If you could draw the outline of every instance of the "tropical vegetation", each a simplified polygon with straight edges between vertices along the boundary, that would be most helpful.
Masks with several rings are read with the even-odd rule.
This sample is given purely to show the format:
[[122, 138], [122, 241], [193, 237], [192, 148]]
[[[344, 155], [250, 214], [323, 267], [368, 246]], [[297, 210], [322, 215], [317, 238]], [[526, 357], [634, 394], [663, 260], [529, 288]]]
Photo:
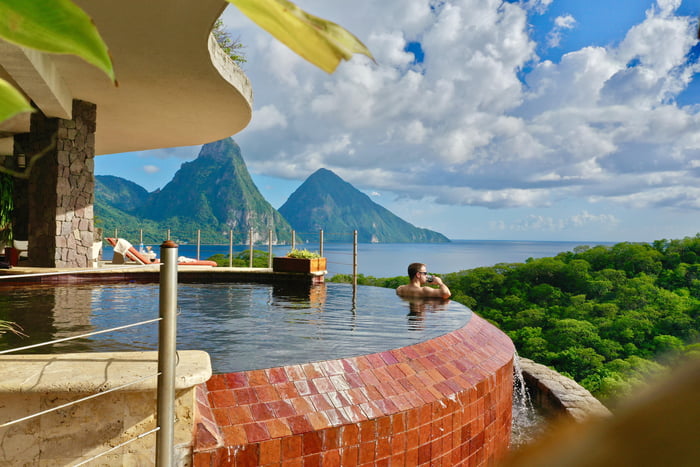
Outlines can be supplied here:
[[[679, 240], [659, 240], [650, 244], [625, 242], [611, 246], [579, 247], [552, 257], [529, 259], [524, 263], [500, 264], [447, 274], [442, 277], [453, 293], [452, 299], [462, 303], [506, 332], [514, 342], [519, 355], [549, 366], [579, 382], [596, 396], [611, 404], [652, 375], [688, 356], [700, 357], [700, 234]], [[357, 283], [394, 288], [409, 281], [406, 277], [379, 279], [360, 275]], [[350, 281], [348, 276], [334, 276], [331, 281]]]

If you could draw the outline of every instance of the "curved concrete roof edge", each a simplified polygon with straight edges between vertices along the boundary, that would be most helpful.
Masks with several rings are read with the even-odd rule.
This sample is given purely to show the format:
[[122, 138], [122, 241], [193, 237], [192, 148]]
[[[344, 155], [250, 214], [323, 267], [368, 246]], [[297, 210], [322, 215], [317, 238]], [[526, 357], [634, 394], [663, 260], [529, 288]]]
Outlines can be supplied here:
[[119, 84], [117, 87], [98, 69], [73, 56], [38, 54], [4, 43], [0, 49], [0, 65], [48, 117], [66, 118], [66, 103], [78, 98], [97, 105], [96, 155], [203, 144], [232, 136], [246, 127], [252, 116], [252, 86], [243, 71], [227, 57], [210, 34], [213, 24], [227, 5], [223, 0], [181, 0], [175, 3], [169, 0], [75, 0], [93, 19], [110, 50]]

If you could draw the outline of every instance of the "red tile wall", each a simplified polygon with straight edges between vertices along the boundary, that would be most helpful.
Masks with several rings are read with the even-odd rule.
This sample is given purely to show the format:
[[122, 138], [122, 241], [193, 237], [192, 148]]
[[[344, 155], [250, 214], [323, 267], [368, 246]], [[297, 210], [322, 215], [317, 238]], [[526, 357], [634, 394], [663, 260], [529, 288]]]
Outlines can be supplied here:
[[417, 466], [492, 465], [508, 451], [511, 427], [513, 344], [507, 336], [479, 316], [473, 315], [465, 327], [423, 343], [370, 355], [275, 368], [216, 375], [198, 389], [198, 412], [195, 416], [194, 467], [215, 466]]

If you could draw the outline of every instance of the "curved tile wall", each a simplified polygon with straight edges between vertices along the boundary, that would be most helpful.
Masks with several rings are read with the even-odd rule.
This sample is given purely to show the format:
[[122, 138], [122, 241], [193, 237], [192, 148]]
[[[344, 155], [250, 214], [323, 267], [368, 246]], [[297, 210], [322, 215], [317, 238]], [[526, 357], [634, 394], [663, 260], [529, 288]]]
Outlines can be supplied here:
[[419, 344], [378, 353], [349, 358], [267, 369], [215, 375], [198, 389], [198, 404], [193, 451], [193, 466], [246, 465], [491, 465], [506, 454], [510, 442], [514, 345], [505, 334], [477, 315], [473, 315], [463, 328]]

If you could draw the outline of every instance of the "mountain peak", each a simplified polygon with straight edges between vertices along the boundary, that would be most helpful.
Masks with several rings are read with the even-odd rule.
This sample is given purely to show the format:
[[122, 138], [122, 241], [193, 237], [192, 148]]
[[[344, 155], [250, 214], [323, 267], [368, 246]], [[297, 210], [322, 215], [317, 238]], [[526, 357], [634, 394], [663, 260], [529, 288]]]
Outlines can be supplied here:
[[321, 230], [337, 233], [350, 233], [357, 229], [359, 242], [449, 242], [446, 236], [430, 230], [418, 228], [398, 217], [328, 169], [321, 168], [309, 176], [305, 181], [289, 198], [279, 210], [295, 230], [307, 232]]

